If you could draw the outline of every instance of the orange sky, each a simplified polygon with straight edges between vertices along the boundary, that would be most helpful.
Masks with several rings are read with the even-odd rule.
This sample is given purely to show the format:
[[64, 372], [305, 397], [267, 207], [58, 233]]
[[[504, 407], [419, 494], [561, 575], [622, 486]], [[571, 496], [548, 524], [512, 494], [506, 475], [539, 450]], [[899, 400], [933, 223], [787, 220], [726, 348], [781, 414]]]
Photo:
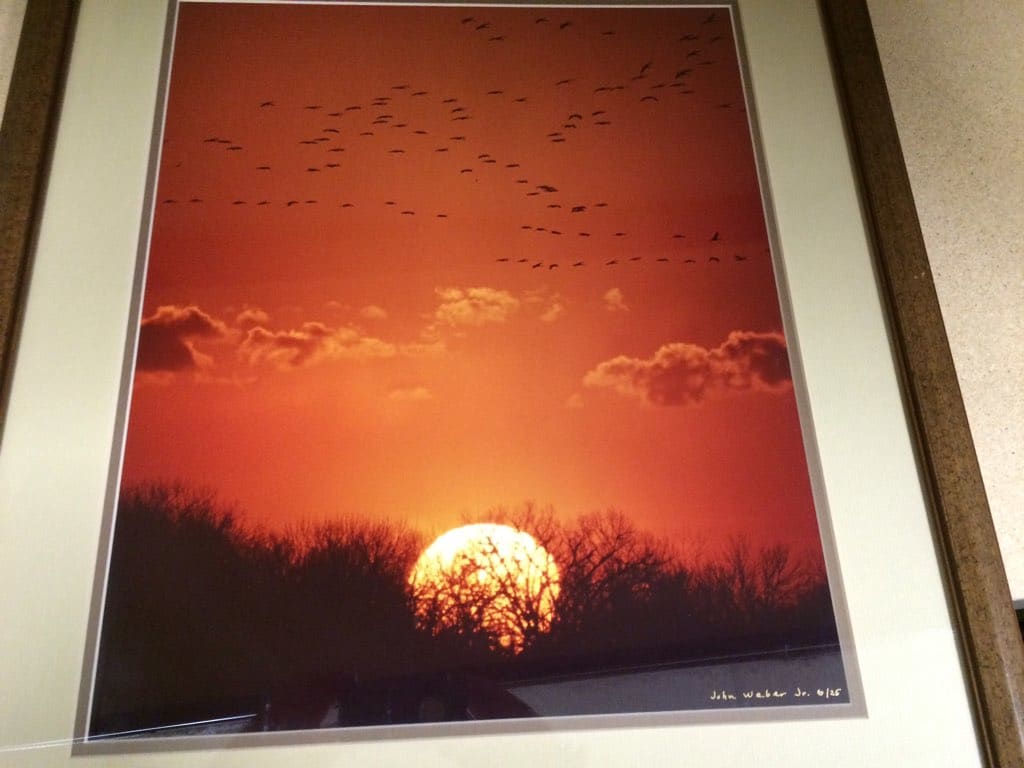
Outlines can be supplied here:
[[781, 331], [779, 309], [729, 16], [724, 10], [182, 4], [177, 28], [123, 480], [175, 480], [210, 487], [257, 522], [275, 525], [347, 514], [387, 516], [433, 533], [494, 507], [534, 501], [568, 516], [615, 506], [652, 531], [684, 541], [746, 534], [756, 541], [815, 546], [817, 527]]

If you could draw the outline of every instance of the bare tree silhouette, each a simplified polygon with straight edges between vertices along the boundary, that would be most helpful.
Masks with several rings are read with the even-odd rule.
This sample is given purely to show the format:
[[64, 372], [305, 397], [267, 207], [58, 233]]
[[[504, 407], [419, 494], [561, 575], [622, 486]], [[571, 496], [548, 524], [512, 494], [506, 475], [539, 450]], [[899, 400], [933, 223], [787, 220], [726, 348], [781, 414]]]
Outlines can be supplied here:
[[[468, 547], [454, 553], [450, 560], [422, 561], [409, 580], [421, 627], [432, 634], [453, 631], [472, 640], [483, 636], [492, 651], [518, 653], [533, 644], [538, 636], [550, 630], [560, 589], [560, 576], [554, 560], [543, 546], [538, 546], [528, 533], [505, 526], [488, 524], [473, 526], [482, 532]], [[429, 550], [423, 557], [430, 558]]]

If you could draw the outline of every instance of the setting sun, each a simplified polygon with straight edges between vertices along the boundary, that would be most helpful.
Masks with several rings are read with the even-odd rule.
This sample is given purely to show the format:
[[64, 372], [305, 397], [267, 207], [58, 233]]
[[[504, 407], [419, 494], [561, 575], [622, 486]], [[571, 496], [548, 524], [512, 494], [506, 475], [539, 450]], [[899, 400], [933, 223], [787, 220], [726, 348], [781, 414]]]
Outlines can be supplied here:
[[472, 524], [450, 530], [436, 539], [418, 558], [409, 576], [420, 622], [436, 633], [453, 630], [462, 631], [467, 626], [486, 635], [499, 646], [520, 652], [531, 636], [550, 630], [559, 591], [559, 570], [551, 554], [528, 534], [508, 526], [495, 524]]

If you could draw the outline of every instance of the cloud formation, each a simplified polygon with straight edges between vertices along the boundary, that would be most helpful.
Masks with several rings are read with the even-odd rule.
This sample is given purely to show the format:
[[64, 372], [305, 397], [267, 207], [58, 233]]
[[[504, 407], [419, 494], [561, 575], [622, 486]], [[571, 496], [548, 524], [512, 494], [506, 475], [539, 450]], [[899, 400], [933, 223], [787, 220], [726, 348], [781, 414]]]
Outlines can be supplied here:
[[362, 308], [359, 313], [362, 318], [372, 320], [380, 320], [388, 318], [388, 312], [379, 306], [371, 304]]
[[602, 362], [586, 374], [583, 381], [586, 386], [611, 389], [623, 395], [639, 398], [652, 405], [679, 406], [702, 402], [708, 396], [733, 392], [754, 391], [780, 392], [792, 385], [785, 340], [781, 334], [733, 331], [722, 345], [712, 349], [681, 342], [666, 344], [659, 348], [652, 357], [645, 359], [621, 356]]
[[440, 323], [452, 327], [469, 326], [478, 327], [486, 324], [503, 323], [519, 308], [521, 302], [506, 291], [486, 287], [464, 288], [437, 288], [437, 293], [442, 301], [435, 312], [435, 319]]
[[235, 325], [241, 328], [250, 328], [256, 326], [265, 326], [270, 320], [268, 313], [258, 308], [246, 308], [239, 313], [235, 319]]
[[211, 359], [194, 348], [194, 339], [218, 339], [226, 335], [227, 329], [223, 323], [194, 306], [165, 305], [158, 308], [153, 315], [143, 319], [141, 323], [136, 363], [137, 370], [144, 372], [174, 372], [192, 370], [210, 366]]
[[542, 322], [549, 323], [555, 322], [563, 316], [566, 310], [565, 304], [556, 296], [539, 317]]
[[426, 387], [420, 386], [409, 388], [400, 388], [391, 390], [388, 395], [389, 399], [402, 402], [419, 402], [432, 399], [432, 394]]
[[625, 303], [622, 291], [618, 288], [611, 288], [603, 296], [605, 308], [611, 312], [629, 312], [629, 306]]
[[261, 327], [251, 328], [240, 345], [238, 351], [240, 357], [251, 365], [269, 365], [280, 370], [287, 370], [324, 361], [343, 359], [360, 359], [393, 357], [397, 352], [395, 345], [376, 338], [362, 335], [359, 331], [348, 327], [332, 328], [320, 322], [306, 322], [296, 329], [281, 331], [271, 331]]

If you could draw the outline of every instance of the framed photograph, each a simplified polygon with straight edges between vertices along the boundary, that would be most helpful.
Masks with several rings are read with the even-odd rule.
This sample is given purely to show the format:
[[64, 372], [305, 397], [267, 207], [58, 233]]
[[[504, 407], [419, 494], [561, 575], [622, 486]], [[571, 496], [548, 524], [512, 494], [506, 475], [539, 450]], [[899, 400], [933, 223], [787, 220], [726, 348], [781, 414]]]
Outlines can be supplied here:
[[72, 756], [185, 765], [200, 750], [227, 764], [472, 759], [625, 765], [672, 751], [717, 766], [755, 758], [776, 765], [846, 764], [1011, 765], [1021, 760], [1021, 648], [938, 315], [902, 165], [864, 7], [806, 3], [599, 5], [162, 2], [31, 4], [11, 104], [24, 104], [33, 74], [44, 98], [3, 124], [2, 163], [13, 168], [9, 281], [9, 392], [0, 463], [4, 521], [3, 591], [14, 618], [5, 633], [2, 751], [18, 764], [64, 765]]

